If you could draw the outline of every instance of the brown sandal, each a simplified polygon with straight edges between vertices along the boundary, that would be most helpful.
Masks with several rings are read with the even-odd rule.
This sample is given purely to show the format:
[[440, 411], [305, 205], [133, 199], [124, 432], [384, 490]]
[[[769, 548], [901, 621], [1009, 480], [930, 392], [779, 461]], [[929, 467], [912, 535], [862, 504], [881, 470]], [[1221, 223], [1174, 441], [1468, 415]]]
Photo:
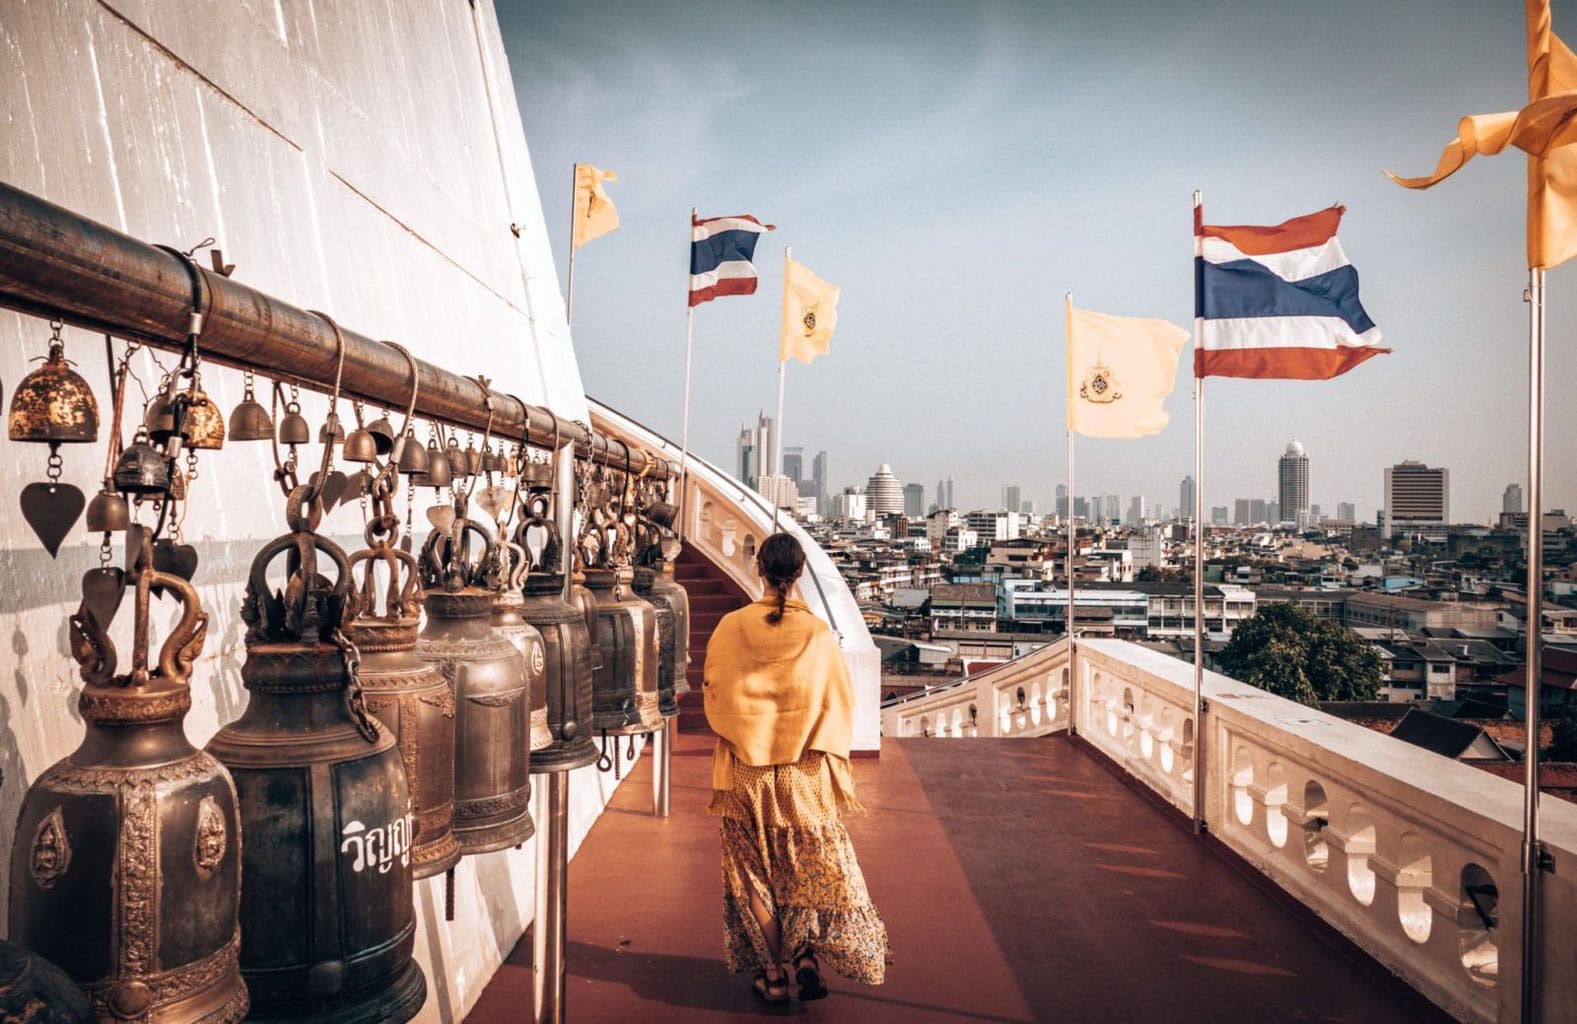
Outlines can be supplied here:
[[822, 979], [814, 950], [807, 949], [799, 954], [794, 961], [796, 980], [798, 987], [798, 996], [801, 1001], [810, 1001], [824, 998], [830, 993]]
[[780, 968], [775, 979], [765, 971], [757, 971], [752, 984], [752, 991], [764, 1002], [770, 1005], [781, 1005], [789, 1002], [788, 978], [786, 973]]

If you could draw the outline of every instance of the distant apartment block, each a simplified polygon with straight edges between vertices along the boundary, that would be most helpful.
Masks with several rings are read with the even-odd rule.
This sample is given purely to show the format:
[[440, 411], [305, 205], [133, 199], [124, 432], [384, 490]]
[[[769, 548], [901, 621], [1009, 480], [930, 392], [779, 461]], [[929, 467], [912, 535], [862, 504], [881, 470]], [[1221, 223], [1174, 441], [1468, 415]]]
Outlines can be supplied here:
[[920, 483], [910, 483], [903, 486], [904, 515], [911, 518], [918, 518], [924, 516], [925, 487]]
[[1269, 519], [1272, 523], [1292, 523], [1300, 527], [1307, 525], [1310, 508], [1310, 493], [1309, 460], [1301, 443], [1294, 439], [1288, 445], [1278, 464], [1279, 496], [1277, 514]]
[[1381, 526], [1386, 537], [1415, 528], [1443, 526], [1449, 522], [1449, 471], [1442, 467], [1431, 468], [1418, 461], [1406, 460], [1384, 470], [1384, 501]]

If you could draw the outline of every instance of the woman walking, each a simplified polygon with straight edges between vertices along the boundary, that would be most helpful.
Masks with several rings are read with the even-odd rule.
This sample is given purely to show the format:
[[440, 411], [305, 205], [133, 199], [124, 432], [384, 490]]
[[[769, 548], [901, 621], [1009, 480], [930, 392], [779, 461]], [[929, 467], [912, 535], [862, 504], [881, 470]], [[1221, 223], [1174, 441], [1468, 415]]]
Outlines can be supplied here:
[[757, 553], [757, 569], [767, 585], [764, 597], [722, 618], [708, 645], [704, 674], [705, 707], [710, 727], [720, 736], [713, 759], [713, 797], [707, 812], [720, 818], [726, 961], [732, 972], [755, 971], [754, 992], [769, 1004], [789, 1001], [785, 962], [791, 962], [801, 1001], [828, 995], [821, 973], [823, 965], [854, 981], [881, 984], [890, 955], [885, 927], [868, 894], [840, 813], [864, 810], [856, 800], [849, 762], [853, 705], [852, 687], [836, 637], [802, 602], [788, 595], [804, 568], [804, 550], [790, 534], [768, 536]]

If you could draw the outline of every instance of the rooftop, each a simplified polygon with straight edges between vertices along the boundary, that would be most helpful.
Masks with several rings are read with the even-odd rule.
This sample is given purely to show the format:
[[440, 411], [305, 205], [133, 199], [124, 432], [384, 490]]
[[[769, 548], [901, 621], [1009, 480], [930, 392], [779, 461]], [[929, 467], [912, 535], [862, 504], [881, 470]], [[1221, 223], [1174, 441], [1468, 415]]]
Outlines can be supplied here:
[[[880, 758], [855, 760], [856, 778], [870, 815], [847, 822], [872, 895], [888, 926], [896, 959], [884, 986], [869, 988], [831, 977], [832, 996], [823, 1003], [785, 1008], [825, 1021], [894, 1022], [1142, 1021], [1325, 1020], [1414, 1022], [1447, 1019], [1303, 910], [1274, 894], [1190, 831], [1184, 818], [1130, 788], [1078, 741], [1043, 736], [1029, 739], [885, 740]], [[703, 736], [681, 733], [674, 755], [673, 814], [664, 821], [649, 816], [649, 758], [615, 795], [570, 865], [567, 962], [569, 1019], [707, 1022], [768, 1014], [748, 991], [748, 980], [722, 970], [717, 824], [704, 814], [712, 742]], [[467, 1020], [478, 1023], [518, 1019], [532, 987], [529, 936], [496, 974]]]

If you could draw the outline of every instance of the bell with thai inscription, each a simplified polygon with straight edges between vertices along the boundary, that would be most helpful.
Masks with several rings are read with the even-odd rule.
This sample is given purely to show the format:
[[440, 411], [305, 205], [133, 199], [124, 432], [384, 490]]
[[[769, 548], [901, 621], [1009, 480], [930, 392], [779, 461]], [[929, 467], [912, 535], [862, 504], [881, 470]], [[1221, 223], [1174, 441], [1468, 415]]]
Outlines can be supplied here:
[[564, 573], [547, 571], [549, 567], [561, 567], [564, 551], [550, 515], [552, 475], [549, 463], [529, 461], [522, 466], [520, 477], [530, 488], [516, 536], [533, 568], [524, 579], [521, 618], [535, 626], [542, 637], [545, 660], [544, 680], [548, 725], [552, 742], [547, 748], [533, 752], [530, 766], [533, 773], [563, 771], [595, 762], [598, 754], [592, 731], [592, 647], [585, 610], [566, 601]]
[[[418, 642], [417, 655], [436, 664], [453, 690], [456, 716], [454, 832], [465, 854], [483, 853], [517, 845], [534, 835], [534, 826], [529, 813], [529, 729], [530, 707], [526, 667], [519, 651], [490, 625], [499, 582], [492, 535], [486, 528], [465, 517], [463, 497], [456, 502], [454, 519], [446, 530], [435, 529], [426, 542], [419, 560], [427, 620]], [[431, 456], [433, 466], [445, 462], [442, 452]], [[471, 538], [480, 540], [480, 551], [472, 550]]]
[[[412, 875], [416, 880], [445, 872], [459, 861], [462, 851], [452, 829], [454, 797], [455, 703], [448, 681], [433, 664], [415, 655], [422, 599], [415, 556], [398, 549], [399, 520], [374, 490], [383, 513], [370, 521], [364, 533], [369, 547], [350, 556], [351, 569], [362, 568], [362, 579], [353, 591], [346, 632], [361, 655], [360, 675], [366, 707], [396, 735], [412, 799], [415, 829], [411, 842]], [[381, 613], [376, 571], [379, 566], [385, 573]]]
[[504, 582], [498, 592], [492, 609], [491, 622], [494, 629], [510, 641], [521, 654], [526, 672], [530, 704], [529, 727], [529, 748], [532, 754], [551, 745], [554, 739], [548, 727], [547, 693], [545, 678], [546, 658], [543, 635], [521, 615], [525, 603], [522, 590], [529, 568], [524, 549], [512, 542], [502, 542], [496, 549], [503, 563], [500, 570]]
[[[293, 490], [287, 511], [292, 532], [267, 544], [253, 560], [241, 615], [248, 626], [242, 679], [251, 696], [242, 716], [216, 734], [207, 749], [230, 770], [239, 793], [243, 828], [240, 968], [252, 994], [252, 1018], [344, 1024], [410, 1020], [426, 1000], [426, 982], [411, 956], [415, 937], [411, 871], [412, 805], [395, 735], [366, 711], [357, 675], [358, 655], [341, 628], [352, 585], [347, 556], [337, 545], [313, 532], [322, 507], [307, 486]], [[284, 590], [272, 590], [267, 573], [283, 555]]]
[[[85, 684], [77, 702], [87, 730], [78, 750], [45, 771], [24, 796], [11, 858], [9, 923], [11, 939], [47, 958], [69, 974], [89, 997], [97, 1020], [154, 1024], [235, 1022], [248, 1012], [248, 993], [238, 969], [240, 881], [243, 854], [236, 786], [219, 761], [189, 744], [182, 725], [191, 702], [188, 680], [208, 627], [197, 593], [183, 577], [155, 570], [150, 534], [138, 532], [131, 571], [105, 566], [85, 574], [81, 607], [70, 619], [71, 649]], [[134, 612], [131, 671], [117, 676], [117, 653], [108, 629], [129, 590]], [[156, 591], [180, 605], [180, 615], [150, 666], [150, 624]]]

